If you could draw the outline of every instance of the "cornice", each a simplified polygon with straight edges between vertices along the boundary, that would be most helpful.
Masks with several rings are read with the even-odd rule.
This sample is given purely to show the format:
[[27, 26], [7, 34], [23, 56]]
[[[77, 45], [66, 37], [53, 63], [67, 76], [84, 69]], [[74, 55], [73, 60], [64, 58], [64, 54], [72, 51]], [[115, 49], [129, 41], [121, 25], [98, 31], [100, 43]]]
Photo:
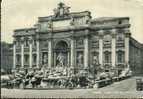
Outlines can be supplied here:
[[36, 30], [36, 28], [23, 28], [21, 29], [15, 29], [14, 32], [17, 32], [29, 30]]
[[71, 19], [71, 17], [76, 18], [78, 18], [88, 16], [91, 18], [91, 12], [89, 11], [83, 11], [81, 12], [72, 12], [67, 15], [68, 16], [59, 17], [55, 18], [54, 15], [52, 15], [44, 17], [38, 17], [38, 22], [45, 22], [50, 20], [55, 21], [64, 20]]
[[[108, 25], [102, 26], [98, 26], [88, 25], [74, 26], [70, 26], [60, 29], [52, 29], [52, 32], [51, 30], [43, 31], [44, 32], [41, 31], [40, 30], [38, 34], [47, 33], [52, 33], [65, 32], [72, 31], [87, 30], [94, 30], [95, 31], [104, 30], [119, 29], [129, 28], [130, 26], [130, 24], [122, 24], [120, 25], [112, 25], [108, 26], [110, 25], [106, 26]], [[35, 31], [35, 33], [34, 34], [29, 32], [29, 33], [24, 34], [26, 33], [13, 34], [15, 35], [13, 36], [17, 36], [32, 35], [36, 35], [37, 32]], [[37, 29], [35, 28], [29, 28], [27, 29], [19, 29], [16, 31], [30, 30], [36, 30]]]

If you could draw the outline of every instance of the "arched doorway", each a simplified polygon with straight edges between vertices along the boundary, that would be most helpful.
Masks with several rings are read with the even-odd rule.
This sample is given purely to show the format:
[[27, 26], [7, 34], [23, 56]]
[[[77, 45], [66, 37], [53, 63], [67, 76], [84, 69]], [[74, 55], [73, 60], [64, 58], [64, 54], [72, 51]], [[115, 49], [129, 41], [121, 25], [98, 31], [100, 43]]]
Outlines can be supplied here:
[[57, 66], [68, 66], [69, 64], [69, 48], [67, 42], [66, 42], [62, 40], [57, 43], [56, 44], [54, 50], [54, 65]]

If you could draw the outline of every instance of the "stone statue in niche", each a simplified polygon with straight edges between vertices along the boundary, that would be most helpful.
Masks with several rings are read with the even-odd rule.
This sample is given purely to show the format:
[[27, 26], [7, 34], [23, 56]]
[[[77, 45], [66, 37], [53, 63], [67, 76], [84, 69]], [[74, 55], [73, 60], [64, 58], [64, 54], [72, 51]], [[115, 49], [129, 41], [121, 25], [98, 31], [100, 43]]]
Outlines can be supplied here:
[[44, 54], [43, 59], [43, 63], [46, 64], [47, 64], [48, 60], [47, 54]]
[[93, 64], [97, 64], [98, 62], [98, 60], [97, 55], [94, 55], [93, 58]]
[[83, 59], [83, 55], [81, 54], [79, 54], [77, 58], [78, 61], [78, 65], [82, 65]]
[[64, 57], [63, 53], [59, 53], [59, 55], [57, 57], [58, 63], [59, 61], [58, 65], [63, 66], [64, 66], [65, 59], [65, 55]]

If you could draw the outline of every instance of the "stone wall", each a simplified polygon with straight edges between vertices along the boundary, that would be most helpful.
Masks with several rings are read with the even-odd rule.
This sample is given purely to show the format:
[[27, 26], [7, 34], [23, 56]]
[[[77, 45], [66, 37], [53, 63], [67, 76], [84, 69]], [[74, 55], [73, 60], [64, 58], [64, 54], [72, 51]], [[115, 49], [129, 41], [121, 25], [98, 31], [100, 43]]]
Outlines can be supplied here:
[[129, 61], [131, 69], [132, 70], [134, 75], [141, 75], [139, 74], [143, 75], [143, 45], [139, 43], [135, 40], [132, 38], [131, 37], [130, 44], [130, 51], [129, 49], [130, 56], [129, 54], [130, 61]]

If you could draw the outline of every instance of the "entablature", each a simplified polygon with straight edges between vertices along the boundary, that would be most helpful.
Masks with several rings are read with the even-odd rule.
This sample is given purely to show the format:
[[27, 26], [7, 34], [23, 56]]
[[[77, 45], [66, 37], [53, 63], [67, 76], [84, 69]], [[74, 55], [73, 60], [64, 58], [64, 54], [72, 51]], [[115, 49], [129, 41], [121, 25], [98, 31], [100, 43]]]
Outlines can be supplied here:
[[129, 24], [129, 17], [102, 17], [98, 18], [92, 19], [90, 23], [93, 25], [98, 25], [96, 26], [100, 25], [98, 26], [105, 25], [118, 25], [125, 24]]
[[14, 30], [14, 36], [13, 34], [14, 37], [19, 36], [26, 36], [35, 35], [36, 30], [35, 32], [36, 28], [24, 28], [22, 29], [18, 29]]

